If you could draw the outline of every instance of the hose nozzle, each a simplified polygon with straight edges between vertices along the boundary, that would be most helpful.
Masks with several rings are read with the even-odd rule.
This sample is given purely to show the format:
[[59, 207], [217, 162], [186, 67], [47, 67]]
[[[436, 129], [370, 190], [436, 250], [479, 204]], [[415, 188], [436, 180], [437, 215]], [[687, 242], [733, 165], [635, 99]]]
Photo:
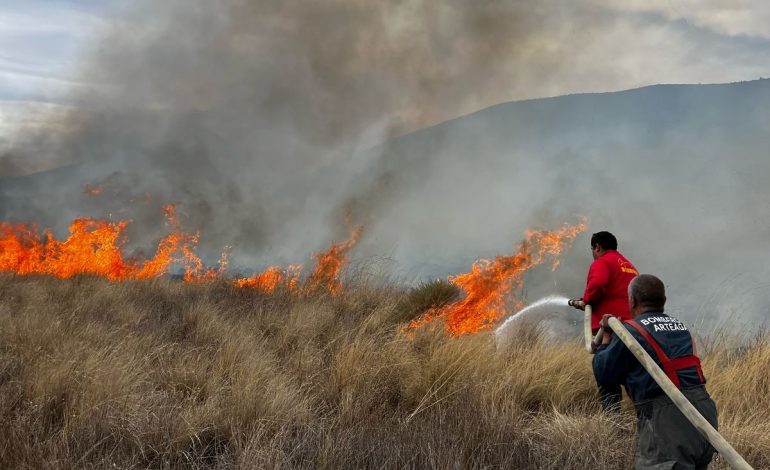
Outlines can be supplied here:
[[577, 309], [583, 309], [585, 306], [585, 302], [581, 299], [569, 299], [568, 301], [568, 305]]

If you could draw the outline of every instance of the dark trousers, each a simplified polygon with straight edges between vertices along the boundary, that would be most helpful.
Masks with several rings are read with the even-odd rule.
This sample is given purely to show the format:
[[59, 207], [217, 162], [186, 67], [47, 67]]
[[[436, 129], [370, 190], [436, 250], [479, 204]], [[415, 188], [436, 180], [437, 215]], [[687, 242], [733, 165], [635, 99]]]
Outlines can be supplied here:
[[[600, 398], [600, 402], [604, 411], [607, 412], [616, 412], [620, 411], [620, 405], [622, 401], [622, 393], [620, 385], [609, 385], [597, 383], [598, 391]], [[598, 329], [593, 329], [592, 332], [593, 336], [597, 335]]]
[[605, 412], [619, 412], [622, 399], [621, 385], [614, 385], [598, 384], [597, 385], [600, 397], [600, 402]]
[[[635, 403], [638, 420], [637, 426], [639, 438], [636, 466], [637, 470], [667, 469], [684, 470], [698, 470], [707, 468], [715, 451], [711, 445], [678, 409], [666, 395], [663, 394], [655, 398]], [[681, 390], [684, 395], [712, 426], [717, 427], [717, 408], [704, 386]]]

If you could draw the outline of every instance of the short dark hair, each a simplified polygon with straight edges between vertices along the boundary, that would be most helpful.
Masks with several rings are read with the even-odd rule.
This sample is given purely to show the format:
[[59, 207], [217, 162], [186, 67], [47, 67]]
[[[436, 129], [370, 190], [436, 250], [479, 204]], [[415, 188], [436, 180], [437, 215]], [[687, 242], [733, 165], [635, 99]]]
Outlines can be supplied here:
[[593, 248], [597, 245], [601, 246], [605, 250], [617, 250], [617, 240], [615, 236], [611, 233], [607, 231], [599, 231], [601, 232], [594, 233], [591, 238], [591, 247]]
[[638, 305], [662, 311], [666, 301], [665, 288], [663, 283], [660, 279], [653, 275], [647, 274], [640, 274], [633, 279], [629, 285], [628, 290], [629, 296], [635, 299]]

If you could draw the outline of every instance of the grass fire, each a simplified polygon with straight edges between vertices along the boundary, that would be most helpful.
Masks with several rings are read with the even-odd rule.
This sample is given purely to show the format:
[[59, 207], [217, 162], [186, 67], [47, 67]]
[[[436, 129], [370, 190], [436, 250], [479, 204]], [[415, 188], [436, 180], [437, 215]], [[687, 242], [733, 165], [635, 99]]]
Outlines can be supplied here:
[[[555, 342], [546, 339], [536, 323], [523, 323], [503, 347], [496, 346], [491, 329], [525, 302], [520, 296], [526, 273], [546, 263], [556, 270], [561, 255], [587, 226], [586, 220], [551, 231], [530, 229], [513, 254], [475, 262], [470, 272], [410, 289], [370, 276], [343, 276], [349, 255], [364, 233], [363, 226], [350, 226], [348, 238], [315, 255], [315, 266], [303, 277], [303, 266], [271, 267], [245, 279], [229, 276], [226, 261], [207, 269], [194, 251], [199, 234], [184, 233], [172, 204], [164, 208], [170, 233], [159, 240], [153, 258], [136, 260], [122, 253], [127, 222], [76, 218], [63, 242], [46, 230], [41, 237], [31, 224], [2, 224], [0, 279], [1, 409], [4, 423], [0, 465], [5, 468], [78, 467], [162, 468], [369, 467], [443, 467], [453, 462], [467, 468], [505, 467], [570, 468], [625, 466], [634, 459], [631, 409], [612, 417], [599, 410], [589, 372], [588, 356], [576, 356], [580, 344], [567, 338]], [[736, 352], [726, 338], [707, 345], [706, 368], [721, 410], [730, 417], [722, 429], [758, 465], [770, 465], [765, 428], [769, 423], [746, 407], [736, 391], [761, 393], [767, 361], [765, 337], [759, 336], [753, 347]], [[166, 276], [175, 264], [184, 270], [178, 281]], [[608, 445], [595, 447], [597, 435]]]
[[31, 0], [0, 2], [0, 432], [0, 469], [624, 469], [699, 468], [770, 469], [770, 262], [770, 158], [770, 33], [770, 2], [453, 1], [289, 0]]
[[439, 318], [443, 319], [447, 331], [452, 335], [475, 333], [493, 328], [506, 315], [505, 300], [511, 301], [516, 309], [524, 306], [524, 300], [511, 295], [514, 289], [521, 290], [526, 272], [546, 261], [548, 256], [553, 257], [553, 270], [559, 266], [559, 256], [569, 245], [573, 239], [587, 228], [587, 221], [575, 225], [566, 224], [561, 228], [552, 232], [541, 230], [528, 231], [526, 238], [519, 246], [516, 254], [509, 256], [499, 256], [491, 260], [483, 259], [475, 262], [470, 272], [450, 277], [449, 281], [461, 289], [466, 295], [459, 301], [446, 305], [429, 309], [423, 316], [414, 320], [408, 325], [407, 330], [411, 331]]
[[[41, 274], [66, 279], [81, 275], [95, 275], [112, 281], [145, 280], [168, 275], [171, 268], [177, 266], [181, 268], [184, 282], [210, 281], [227, 277], [227, 251], [223, 252], [218, 268], [207, 268], [195, 251], [200, 233], [188, 234], [181, 229], [174, 205], [168, 204], [163, 209], [171, 232], [158, 242], [154, 257], [147, 259], [129, 258], [122, 251], [126, 241], [124, 232], [130, 222], [79, 218], [70, 224], [68, 237], [62, 241], [57, 240], [49, 229], [41, 237], [33, 224], [0, 222], [0, 270], [22, 275]], [[272, 266], [250, 277], [232, 279], [235, 285], [242, 288], [253, 288], [270, 293], [280, 286], [292, 290], [325, 290], [333, 294], [338, 294], [343, 287], [339, 278], [342, 269], [348, 262], [347, 254], [357, 243], [363, 232], [363, 225], [351, 229], [350, 238], [332, 245], [327, 251], [315, 255], [316, 261], [311, 273], [301, 286], [299, 282], [303, 265], [294, 265], [283, 268]]]

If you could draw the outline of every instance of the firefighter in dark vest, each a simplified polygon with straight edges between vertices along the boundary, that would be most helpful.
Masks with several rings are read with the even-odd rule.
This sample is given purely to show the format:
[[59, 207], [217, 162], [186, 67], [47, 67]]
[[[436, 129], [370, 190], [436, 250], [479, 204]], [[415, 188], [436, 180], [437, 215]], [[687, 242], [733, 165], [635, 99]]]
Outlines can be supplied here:
[[[584, 295], [581, 299], [571, 300], [569, 304], [577, 308], [583, 310], [586, 304], [592, 307], [591, 325], [594, 335], [598, 332], [600, 321], [605, 314], [609, 314], [623, 320], [631, 319], [631, 314], [628, 307], [627, 292], [628, 286], [631, 281], [638, 273], [634, 265], [617, 250], [618, 244], [616, 237], [612, 233], [605, 231], [600, 231], [591, 236], [591, 252], [594, 260], [589, 268]], [[599, 392], [604, 409], [610, 411], [618, 411], [622, 396], [620, 386], [616, 385], [606, 386], [598, 383]]]
[[[604, 334], [593, 359], [593, 370], [597, 382], [605, 386], [623, 385], [633, 401], [638, 420], [637, 427], [639, 439], [636, 469], [706, 469], [715, 451], [711, 445], [677, 408], [619, 338], [615, 337], [608, 325], [609, 315], [605, 315], [601, 322]], [[643, 274], [633, 279], [628, 288], [628, 303], [634, 319], [623, 322], [626, 329], [634, 336], [672, 381], [703, 416], [717, 429], [717, 410], [705, 387], [706, 382], [691, 334], [682, 322], [664, 313], [665, 289], [662, 281], [653, 275]]]

